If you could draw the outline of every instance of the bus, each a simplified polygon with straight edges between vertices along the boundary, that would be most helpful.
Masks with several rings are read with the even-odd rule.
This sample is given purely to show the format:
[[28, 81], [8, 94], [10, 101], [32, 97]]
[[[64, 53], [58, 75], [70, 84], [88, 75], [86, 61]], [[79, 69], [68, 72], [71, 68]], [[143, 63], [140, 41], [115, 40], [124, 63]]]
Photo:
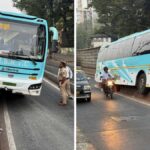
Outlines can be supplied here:
[[4, 89], [13, 93], [20, 93], [26, 95], [30, 95], [39, 96], [41, 92], [43, 78], [46, 61], [46, 57], [48, 53], [48, 28], [47, 21], [43, 19], [23, 14], [10, 13], [6, 12], [0, 12], [0, 89]]
[[132, 86], [136, 86], [140, 94], [146, 94], [149, 92], [150, 82], [150, 29], [144, 31], [136, 33], [133, 34], [122, 38], [109, 44], [102, 47], [100, 49], [97, 60], [96, 67], [95, 80], [98, 82], [102, 82], [101, 79], [101, 75], [103, 71], [103, 67], [106, 66], [109, 68], [110, 74], [111, 72], [114, 76], [116, 80], [115, 79], [115, 84], [118, 86], [123, 85]]

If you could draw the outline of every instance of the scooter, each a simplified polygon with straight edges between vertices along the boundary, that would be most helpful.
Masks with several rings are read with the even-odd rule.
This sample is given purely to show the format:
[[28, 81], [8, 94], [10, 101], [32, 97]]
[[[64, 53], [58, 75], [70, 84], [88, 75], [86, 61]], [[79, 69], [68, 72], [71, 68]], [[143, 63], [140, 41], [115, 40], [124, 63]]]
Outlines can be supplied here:
[[114, 84], [114, 80], [110, 79], [108, 79], [105, 84], [104, 91], [104, 92], [106, 96], [106, 98], [111, 97], [109, 98], [113, 99], [113, 91], [114, 93], [113, 88]]

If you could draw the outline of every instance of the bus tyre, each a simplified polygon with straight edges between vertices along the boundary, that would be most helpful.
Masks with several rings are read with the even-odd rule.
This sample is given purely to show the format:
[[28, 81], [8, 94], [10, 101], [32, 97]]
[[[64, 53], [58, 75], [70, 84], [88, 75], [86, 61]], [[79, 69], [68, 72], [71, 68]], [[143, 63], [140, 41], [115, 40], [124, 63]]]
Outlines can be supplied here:
[[143, 72], [141, 75], [139, 75], [137, 82], [137, 84], [138, 92], [143, 95], [149, 94], [148, 93], [148, 89], [146, 87], [146, 76]]

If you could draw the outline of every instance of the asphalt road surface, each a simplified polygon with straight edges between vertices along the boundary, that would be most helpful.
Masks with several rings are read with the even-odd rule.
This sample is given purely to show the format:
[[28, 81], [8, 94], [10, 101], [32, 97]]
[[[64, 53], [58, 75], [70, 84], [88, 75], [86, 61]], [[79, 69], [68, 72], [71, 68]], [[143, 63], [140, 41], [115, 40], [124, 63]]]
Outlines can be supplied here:
[[48, 83], [44, 82], [42, 91], [41, 96], [37, 97], [29, 96], [17, 96], [5, 94], [4, 93], [0, 95], [1, 100], [6, 104], [8, 108], [8, 112], [10, 119], [13, 136], [16, 147], [17, 150], [73, 150], [74, 146], [74, 122], [73, 101], [69, 101], [67, 106], [63, 107], [64, 106], [57, 106], [60, 99], [60, 93], [55, 87]]
[[[90, 150], [150, 150], [150, 104], [144, 103], [144, 104], [134, 100], [137, 99], [132, 99], [125, 96], [114, 95], [114, 100], [106, 99], [102, 92], [95, 88], [93, 83], [92, 96], [92, 103], [79, 102], [77, 105], [77, 125], [82, 135], [78, 141], [79, 145], [85, 144], [81, 142], [83, 141], [87, 144], [92, 145]], [[87, 147], [81, 150], [89, 149], [87, 145]]]

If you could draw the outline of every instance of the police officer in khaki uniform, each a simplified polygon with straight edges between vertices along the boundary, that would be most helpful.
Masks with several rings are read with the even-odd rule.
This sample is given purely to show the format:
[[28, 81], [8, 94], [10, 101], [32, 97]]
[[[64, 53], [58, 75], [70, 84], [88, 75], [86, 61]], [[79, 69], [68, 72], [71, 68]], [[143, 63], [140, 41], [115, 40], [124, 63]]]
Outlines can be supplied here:
[[60, 90], [62, 98], [62, 99], [59, 103], [59, 105], [64, 106], [67, 104], [68, 95], [67, 90], [67, 76], [66, 63], [64, 62], [60, 62], [58, 73], [58, 78]]

